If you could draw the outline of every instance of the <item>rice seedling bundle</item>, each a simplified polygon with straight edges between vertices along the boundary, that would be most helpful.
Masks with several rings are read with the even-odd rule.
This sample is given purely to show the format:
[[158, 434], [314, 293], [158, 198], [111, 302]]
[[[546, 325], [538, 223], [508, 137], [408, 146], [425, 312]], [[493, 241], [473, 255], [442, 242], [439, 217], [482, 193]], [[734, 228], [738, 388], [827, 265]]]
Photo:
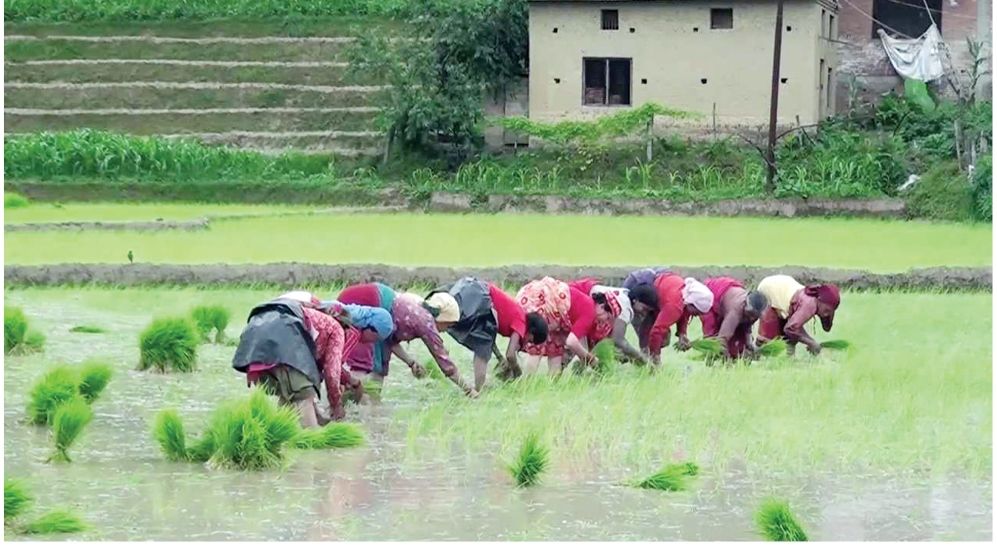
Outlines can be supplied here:
[[183, 372], [189, 372], [195, 370], [197, 357], [197, 349], [200, 339], [196, 330], [189, 320], [181, 318], [161, 318], [153, 321], [141, 334], [139, 340], [140, 353], [139, 370], [154, 368], [162, 371], [173, 370]]
[[638, 488], [666, 491], [681, 491], [687, 488], [688, 477], [697, 475], [699, 471], [699, 467], [694, 463], [688, 462], [686, 463], [674, 464], [668, 465], [646, 479], [640, 481], [635, 484]]
[[605, 339], [596, 344], [592, 351], [598, 360], [593, 369], [597, 372], [604, 375], [612, 372], [617, 367], [618, 363], [615, 344], [611, 339]]
[[518, 487], [531, 487], [538, 483], [542, 474], [549, 464], [549, 451], [540, 441], [537, 433], [530, 433], [526, 438], [515, 461], [508, 468]]
[[4, 192], [4, 208], [7, 209], [23, 208], [29, 205], [29, 200], [25, 197], [17, 193], [9, 192]]
[[301, 449], [322, 449], [355, 447], [361, 445], [364, 441], [364, 435], [362, 430], [358, 425], [346, 423], [330, 423], [318, 429], [302, 429], [294, 439], [294, 446]]
[[105, 333], [106, 331], [99, 327], [82, 325], [84, 326], [75, 326], [69, 330], [72, 333], [97, 334]]
[[788, 348], [787, 343], [782, 339], [775, 339], [767, 342], [758, 348], [759, 355], [763, 357], [774, 357], [784, 355]]
[[9, 353], [17, 346], [23, 344], [26, 336], [28, 325], [28, 321], [26, 316], [20, 308], [4, 306], [4, 330], [5, 354]]
[[14, 479], [5, 479], [4, 484], [4, 518], [6, 522], [22, 514], [30, 505], [32, 498], [25, 485], [22, 481]]
[[89, 361], [82, 366], [79, 376], [80, 380], [78, 388], [80, 395], [83, 396], [87, 403], [93, 403], [99, 396], [101, 392], [105, 389], [111, 378], [113, 373], [110, 367], [104, 363]]
[[56, 450], [49, 460], [70, 462], [71, 460], [68, 454], [68, 450], [92, 419], [93, 415], [90, 407], [82, 397], [77, 396], [58, 407], [55, 411], [52, 423], [52, 431]]
[[436, 361], [431, 359], [424, 364], [424, 368], [429, 377], [433, 379], [442, 380], [446, 380], [447, 378], [445, 374], [444, 374]]
[[767, 541], [808, 541], [808, 537], [790, 510], [786, 502], [773, 499], [768, 499], [762, 503], [755, 516], [756, 524]]
[[380, 400], [383, 388], [383, 386], [381, 382], [371, 379], [365, 379], [362, 383], [364, 393], [370, 395], [373, 400]]
[[724, 347], [717, 339], [711, 338], [706, 338], [702, 339], [698, 339], [690, 343], [692, 349], [702, 353], [703, 358], [708, 360], [723, 356], [724, 352]]
[[56, 367], [46, 372], [31, 390], [27, 409], [29, 421], [35, 424], [51, 424], [56, 410], [61, 405], [71, 400], [79, 394], [80, 375], [74, 370], [68, 367]]
[[189, 460], [191, 455], [186, 446], [186, 437], [182, 421], [175, 410], [169, 409], [160, 412], [155, 419], [153, 426], [153, 435], [167, 459], [171, 461], [184, 461]]
[[71, 512], [62, 510], [56, 510], [48, 513], [37, 519], [26, 524], [20, 531], [26, 534], [38, 534], [75, 533], [84, 531], [88, 529], [88, 525]]
[[220, 343], [224, 341], [224, 333], [229, 321], [229, 313], [223, 306], [213, 305], [208, 306], [198, 306], [191, 311], [191, 318], [201, 337], [204, 342], [209, 342], [212, 331], [214, 332], [214, 343]]
[[820, 343], [823, 349], [836, 350], [847, 350], [851, 348], [850, 342], [846, 340], [830, 340]]

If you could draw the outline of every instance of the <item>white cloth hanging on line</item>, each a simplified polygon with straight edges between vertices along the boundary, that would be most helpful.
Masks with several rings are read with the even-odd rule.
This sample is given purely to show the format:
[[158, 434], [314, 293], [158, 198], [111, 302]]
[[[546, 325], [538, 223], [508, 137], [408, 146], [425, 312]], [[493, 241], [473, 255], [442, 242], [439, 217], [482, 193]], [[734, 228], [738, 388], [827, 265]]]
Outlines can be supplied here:
[[880, 28], [878, 32], [887, 55], [898, 74], [906, 79], [915, 79], [927, 82], [937, 79], [943, 76], [945, 72], [942, 60], [942, 54], [943, 40], [936, 26], [932, 24], [918, 39], [902, 39], [890, 37]]

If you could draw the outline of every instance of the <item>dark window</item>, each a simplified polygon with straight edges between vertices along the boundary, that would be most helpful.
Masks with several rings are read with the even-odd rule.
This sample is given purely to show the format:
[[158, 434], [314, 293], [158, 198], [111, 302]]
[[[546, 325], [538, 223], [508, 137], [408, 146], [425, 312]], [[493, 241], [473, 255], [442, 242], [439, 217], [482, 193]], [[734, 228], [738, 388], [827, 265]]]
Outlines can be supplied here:
[[828, 32], [827, 37], [830, 39], [836, 39], [835, 15], [829, 15]]
[[877, 38], [880, 27], [890, 36], [916, 38], [921, 36], [929, 27], [933, 18], [940, 32], [942, 28], [942, 0], [873, 0], [873, 10], [872, 37]]
[[583, 105], [631, 105], [631, 58], [584, 58], [583, 63], [583, 81], [584, 85], [583, 94]]
[[733, 10], [730, 8], [719, 8], [717, 9], [711, 9], [710, 13], [711, 19], [711, 29], [733, 29]]
[[619, 17], [618, 10], [601, 10], [601, 28], [604, 30], [619, 30]]

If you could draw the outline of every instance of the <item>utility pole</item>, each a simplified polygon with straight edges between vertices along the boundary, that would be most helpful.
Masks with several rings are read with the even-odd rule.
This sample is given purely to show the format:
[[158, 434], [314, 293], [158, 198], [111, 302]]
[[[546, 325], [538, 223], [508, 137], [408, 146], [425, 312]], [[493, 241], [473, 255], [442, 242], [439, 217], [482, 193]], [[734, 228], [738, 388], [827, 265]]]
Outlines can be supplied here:
[[767, 153], [767, 166], [766, 192], [771, 195], [775, 190], [776, 162], [775, 157], [776, 127], [778, 107], [778, 97], [779, 93], [782, 37], [783, 15], [784, 0], [778, 0], [776, 18], [774, 42], [773, 67], [772, 73], [769, 129]]

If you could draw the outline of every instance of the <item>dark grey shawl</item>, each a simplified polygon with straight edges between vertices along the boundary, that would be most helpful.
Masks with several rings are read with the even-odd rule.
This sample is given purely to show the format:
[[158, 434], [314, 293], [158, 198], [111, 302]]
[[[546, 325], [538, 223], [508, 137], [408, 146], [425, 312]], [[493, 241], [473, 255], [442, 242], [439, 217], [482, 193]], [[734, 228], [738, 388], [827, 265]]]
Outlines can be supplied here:
[[459, 321], [448, 329], [448, 333], [459, 343], [474, 352], [476, 357], [489, 357], [496, 339], [498, 329], [496, 320], [492, 309], [493, 305], [489, 292], [488, 284], [473, 277], [464, 277], [452, 286], [449, 292], [456, 300], [460, 308], [461, 315]]
[[240, 337], [240, 342], [233, 359], [233, 369], [245, 373], [250, 365], [256, 363], [286, 365], [299, 371], [318, 387], [321, 382], [321, 376], [316, 360], [316, 347], [313, 339], [307, 329], [302, 306], [299, 302], [291, 300], [276, 300], [255, 306], [250, 313], [247, 324]]

